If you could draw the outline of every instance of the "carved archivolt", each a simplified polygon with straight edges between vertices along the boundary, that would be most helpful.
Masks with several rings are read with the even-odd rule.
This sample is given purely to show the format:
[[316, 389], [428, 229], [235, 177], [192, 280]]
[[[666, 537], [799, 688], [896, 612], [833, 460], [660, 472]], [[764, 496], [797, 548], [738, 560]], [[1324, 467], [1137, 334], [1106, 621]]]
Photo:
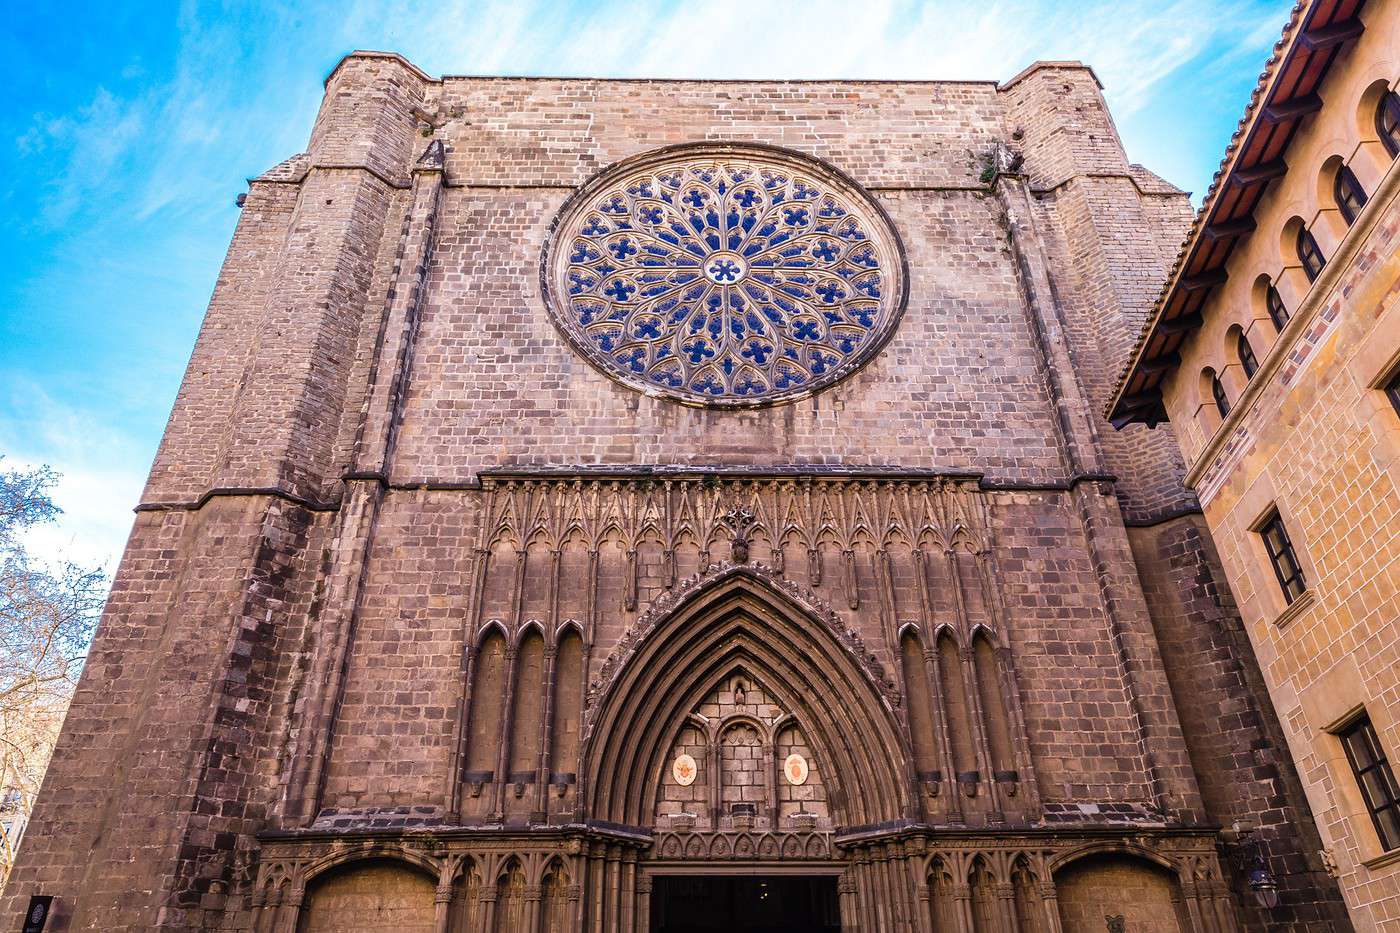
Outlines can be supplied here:
[[874, 654], [868, 650], [858, 632], [843, 626], [840, 615], [826, 604], [812, 589], [788, 581], [771, 568], [760, 564], [742, 566], [721, 561], [682, 581], [673, 589], [659, 596], [626, 632], [598, 670], [589, 687], [587, 710], [585, 716], [586, 732], [592, 729], [596, 716], [597, 700], [611, 689], [621, 670], [656, 626], [675, 612], [678, 606], [689, 600], [697, 599], [735, 577], [746, 578], [788, 601], [807, 618], [822, 625], [852, 656], [865, 669], [871, 682], [893, 707], [899, 704], [899, 696], [896, 687]]
[[664, 758], [695, 706], [721, 682], [741, 673], [751, 677], [779, 707], [793, 714], [822, 763], [835, 821], [852, 827], [901, 819], [911, 812], [911, 781], [890, 686], [840, 634], [832, 618], [821, 622], [796, 599], [749, 568], [723, 568], [687, 592], [676, 607], [658, 613], [645, 633], [634, 633], [595, 690], [588, 715], [583, 749], [587, 809], [595, 818], [635, 826], [650, 820]]

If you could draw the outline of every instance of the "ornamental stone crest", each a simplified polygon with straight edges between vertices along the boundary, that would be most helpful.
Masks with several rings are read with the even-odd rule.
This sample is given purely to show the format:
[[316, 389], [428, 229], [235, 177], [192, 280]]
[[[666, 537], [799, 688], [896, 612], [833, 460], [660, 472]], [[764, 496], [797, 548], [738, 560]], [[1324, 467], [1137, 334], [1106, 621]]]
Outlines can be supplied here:
[[789, 400], [823, 389], [866, 363], [888, 339], [903, 308], [906, 283], [903, 256], [896, 233], [885, 214], [852, 180], [808, 157], [768, 147], [711, 144], [669, 148], [620, 163], [586, 183], [560, 211], [542, 263], [543, 290], [559, 328], [596, 368], [633, 388], [693, 404], [741, 408]]

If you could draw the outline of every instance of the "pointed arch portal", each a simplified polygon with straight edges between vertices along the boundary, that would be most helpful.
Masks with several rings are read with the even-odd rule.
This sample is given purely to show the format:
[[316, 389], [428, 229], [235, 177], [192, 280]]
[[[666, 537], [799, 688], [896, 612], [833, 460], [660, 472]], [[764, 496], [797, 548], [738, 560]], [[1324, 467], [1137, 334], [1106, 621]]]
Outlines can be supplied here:
[[742, 567], [701, 585], [647, 631], [604, 688], [586, 741], [584, 759], [588, 810], [595, 820], [637, 827], [649, 825], [662, 776], [670, 765], [665, 758], [697, 703], [728, 677], [741, 672], [782, 706], [805, 732], [822, 767], [834, 821], [843, 830], [895, 823], [912, 812], [906, 772], [909, 767], [895, 716], [878, 683], [850, 645], [843, 643], [832, 626], [790, 596]]

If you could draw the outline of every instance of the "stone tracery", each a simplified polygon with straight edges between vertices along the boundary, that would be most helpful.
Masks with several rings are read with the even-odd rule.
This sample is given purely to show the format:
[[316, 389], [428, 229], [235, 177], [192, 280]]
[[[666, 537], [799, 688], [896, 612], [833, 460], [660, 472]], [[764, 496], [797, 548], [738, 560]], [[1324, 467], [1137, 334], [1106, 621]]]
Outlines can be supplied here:
[[660, 153], [637, 164], [625, 164], [585, 187], [560, 217], [546, 263], [545, 285], [561, 328], [595, 365], [632, 386], [692, 403], [746, 405], [789, 398], [824, 387], [866, 362], [890, 334], [902, 305], [904, 278], [896, 236], [879, 209], [851, 184], [815, 162], [772, 149], [701, 146]]

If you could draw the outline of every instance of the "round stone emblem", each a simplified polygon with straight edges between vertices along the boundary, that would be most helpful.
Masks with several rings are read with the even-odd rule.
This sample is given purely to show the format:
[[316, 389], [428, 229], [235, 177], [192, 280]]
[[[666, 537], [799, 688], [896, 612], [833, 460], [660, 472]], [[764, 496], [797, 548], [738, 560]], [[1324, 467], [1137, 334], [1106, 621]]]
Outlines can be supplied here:
[[674, 780], [681, 786], [690, 786], [695, 780], [699, 770], [694, 759], [690, 754], [681, 754], [673, 761], [672, 772]]
[[749, 270], [747, 263], [741, 255], [733, 252], [721, 251], [710, 256], [704, 264], [703, 269], [706, 278], [718, 285], [737, 285], [746, 278]]
[[881, 209], [853, 182], [813, 159], [760, 146], [696, 145], [663, 150], [621, 163], [587, 182], [561, 210], [544, 255], [542, 286], [558, 326], [593, 365], [634, 388], [695, 404], [738, 407], [784, 401], [814, 392], [851, 373], [878, 352], [897, 322], [905, 297], [904, 261], [895, 231]]
[[797, 754], [792, 754], [787, 757], [784, 763], [784, 773], [790, 784], [799, 786], [805, 783], [809, 774], [809, 767], [805, 758]]

